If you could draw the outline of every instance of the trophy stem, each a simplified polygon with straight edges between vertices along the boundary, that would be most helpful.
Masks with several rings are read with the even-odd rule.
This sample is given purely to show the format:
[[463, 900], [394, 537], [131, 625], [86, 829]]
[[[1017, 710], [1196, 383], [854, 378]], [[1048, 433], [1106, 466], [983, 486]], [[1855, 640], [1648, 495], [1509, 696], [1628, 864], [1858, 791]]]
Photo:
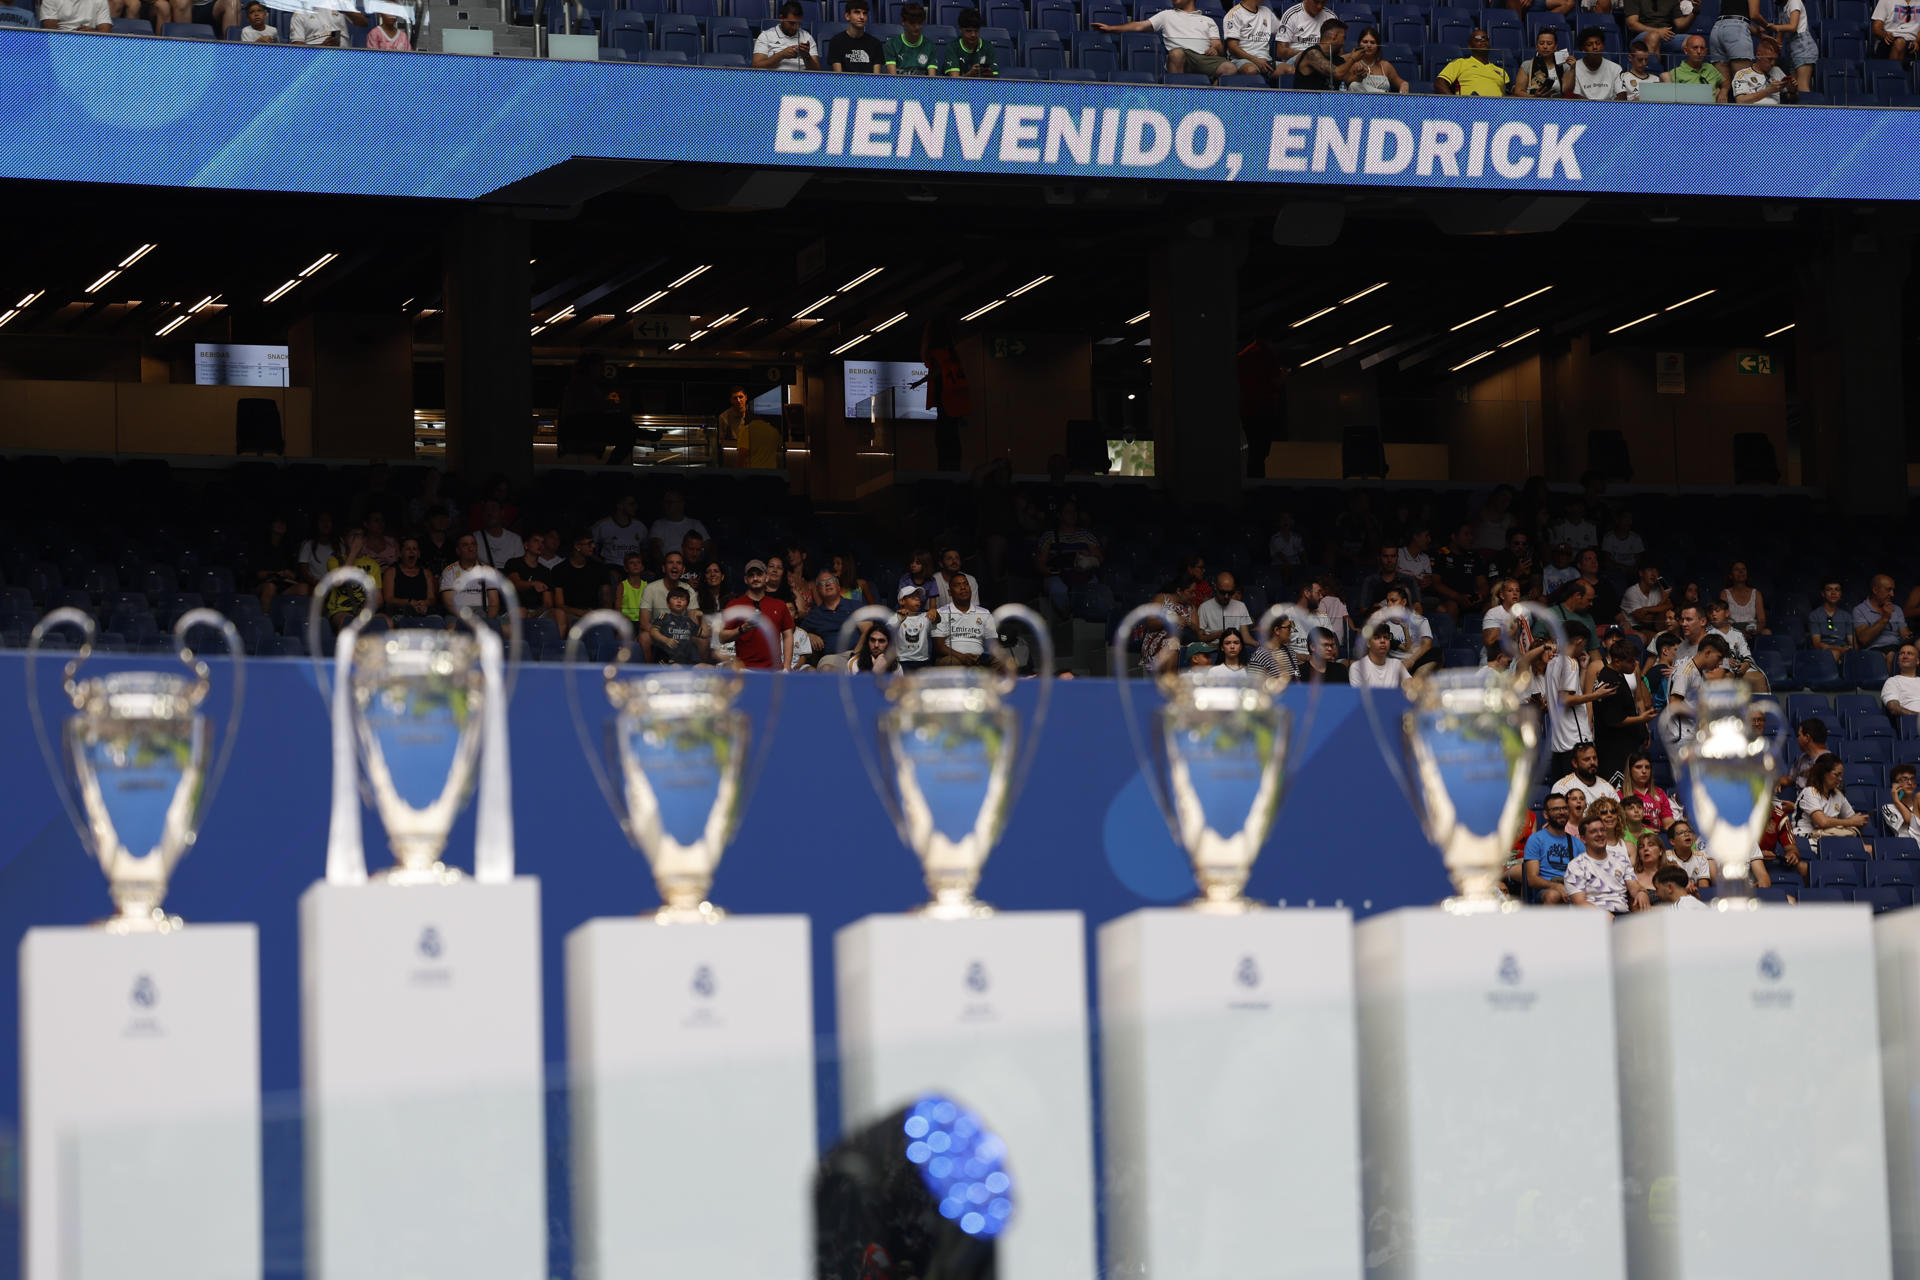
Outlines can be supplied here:
[[656, 880], [664, 903], [655, 914], [655, 921], [662, 924], [717, 923], [727, 914], [708, 900], [711, 884], [711, 876], [679, 876]]
[[1201, 895], [1188, 904], [1190, 910], [1211, 914], [1240, 915], [1263, 909], [1263, 903], [1245, 896], [1243, 892], [1248, 875], [1243, 871], [1238, 875], [1224, 876], [1202, 872], [1196, 875], [1202, 890]]
[[1720, 864], [1720, 876], [1713, 902], [1714, 909], [1725, 912], [1754, 911], [1761, 906], [1748, 866], [1744, 862], [1724, 863]]
[[1473, 869], [1451, 869], [1451, 875], [1457, 895], [1443, 900], [1440, 907], [1450, 914], [1466, 916], [1509, 913], [1519, 910], [1519, 904], [1501, 891], [1502, 868], [1497, 866], [1489, 870]]
[[963, 884], [947, 883], [929, 886], [933, 891], [933, 899], [916, 910], [913, 914], [930, 919], [951, 920], [985, 918], [994, 915], [994, 908], [972, 896], [973, 883], [969, 881]]
[[150, 884], [141, 883], [133, 885], [112, 885], [111, 889], [117, 913], [101, 923], [106, 932], [121, 935], [174, 932], [184, 926], [184, 921], [178, 916], [169, 915], [161, 906], [161, 894]]
[[466, 879], [465, 873], [456, 867], [450, 867], [436, 860], [426, 864], [402, 861], [392, 867], [376, 873], [373, 879], [389, 885], [405, 887], [454, 884]]

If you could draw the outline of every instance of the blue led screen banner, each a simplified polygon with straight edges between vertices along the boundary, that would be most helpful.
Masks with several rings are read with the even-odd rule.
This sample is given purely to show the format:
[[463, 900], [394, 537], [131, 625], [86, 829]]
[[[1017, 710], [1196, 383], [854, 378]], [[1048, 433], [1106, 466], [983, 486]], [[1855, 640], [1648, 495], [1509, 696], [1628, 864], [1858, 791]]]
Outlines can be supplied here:
[[357, 51], [0, 30], [0, 80], [9, 86], [9, 127], [0, 150], [0, 177], [23, 179], [475, 200], [574, 157], [931, 173], [1447, 188], [1487, 191], [1791, 197], [1910, 200], [1920, 189], [1911, 167], [1886, 163], [1920, 135], [1920, 110], [1807, 107], [1771, 110], [1709, 105], [1563, 102], [1018, 81], [982, 82], [438, 55], [395, 56]]

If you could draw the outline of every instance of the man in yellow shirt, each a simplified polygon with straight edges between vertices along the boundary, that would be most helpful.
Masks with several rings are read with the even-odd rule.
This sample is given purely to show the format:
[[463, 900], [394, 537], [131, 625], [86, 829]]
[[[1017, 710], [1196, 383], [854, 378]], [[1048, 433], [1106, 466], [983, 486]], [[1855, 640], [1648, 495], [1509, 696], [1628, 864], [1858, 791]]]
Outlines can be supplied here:
[[750, 469], [779, 469], [783, 464], [782, 452], [783, 438], [780, 429], [753, 412], [750, 400], [744, 388], [735, 386], [730, 394], [730, 408], [721, 414], [720, 424], [723, 441], [733, 446], [736, 465]]
[[1506, 96], [1509, 91], [1510, 79], [1507, 72], [1489, 57], [1490, 40], [1486, 30], [1476, 29], [1470, 34], [1469, 55], [1451, 61], [1439, 73], [1435, 81], [1435, 93], [1471, 96]]

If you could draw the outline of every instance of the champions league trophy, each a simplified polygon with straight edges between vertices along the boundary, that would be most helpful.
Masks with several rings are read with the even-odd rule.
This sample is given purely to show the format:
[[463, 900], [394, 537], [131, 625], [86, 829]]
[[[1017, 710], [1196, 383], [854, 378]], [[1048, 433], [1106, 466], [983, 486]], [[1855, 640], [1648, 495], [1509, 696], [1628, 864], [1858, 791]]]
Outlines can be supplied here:
[[[1774, 701], [1756, 697], [1742, 680], [1699, 681], [1693, 688], [1698, 710], [1670, 701], [1656, 724], [1676, 767], [1676, 783], [1697, 831], [1721, 873], [1713, 905], [1719, 911], [1750, 910], [1757, 906], [1749, 866], [1759, 855], [1759, 840], [1772, 818], [1773, 784], [1784, 762], [1786, 715]], [[1768, 720], [1778, 727], [1769, 732]]]

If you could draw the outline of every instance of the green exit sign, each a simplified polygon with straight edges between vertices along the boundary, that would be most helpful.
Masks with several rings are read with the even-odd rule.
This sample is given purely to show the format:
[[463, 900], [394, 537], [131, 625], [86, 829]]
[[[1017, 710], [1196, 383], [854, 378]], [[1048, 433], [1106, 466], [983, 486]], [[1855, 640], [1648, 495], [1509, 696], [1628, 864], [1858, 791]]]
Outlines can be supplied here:
[[1737, 368], [1740, 373], [1755, 375], [1771, 375], [1773, 371], [1773, 362], [1770, 354], [1749, 352], [1739, 354], [1736, 359]]

